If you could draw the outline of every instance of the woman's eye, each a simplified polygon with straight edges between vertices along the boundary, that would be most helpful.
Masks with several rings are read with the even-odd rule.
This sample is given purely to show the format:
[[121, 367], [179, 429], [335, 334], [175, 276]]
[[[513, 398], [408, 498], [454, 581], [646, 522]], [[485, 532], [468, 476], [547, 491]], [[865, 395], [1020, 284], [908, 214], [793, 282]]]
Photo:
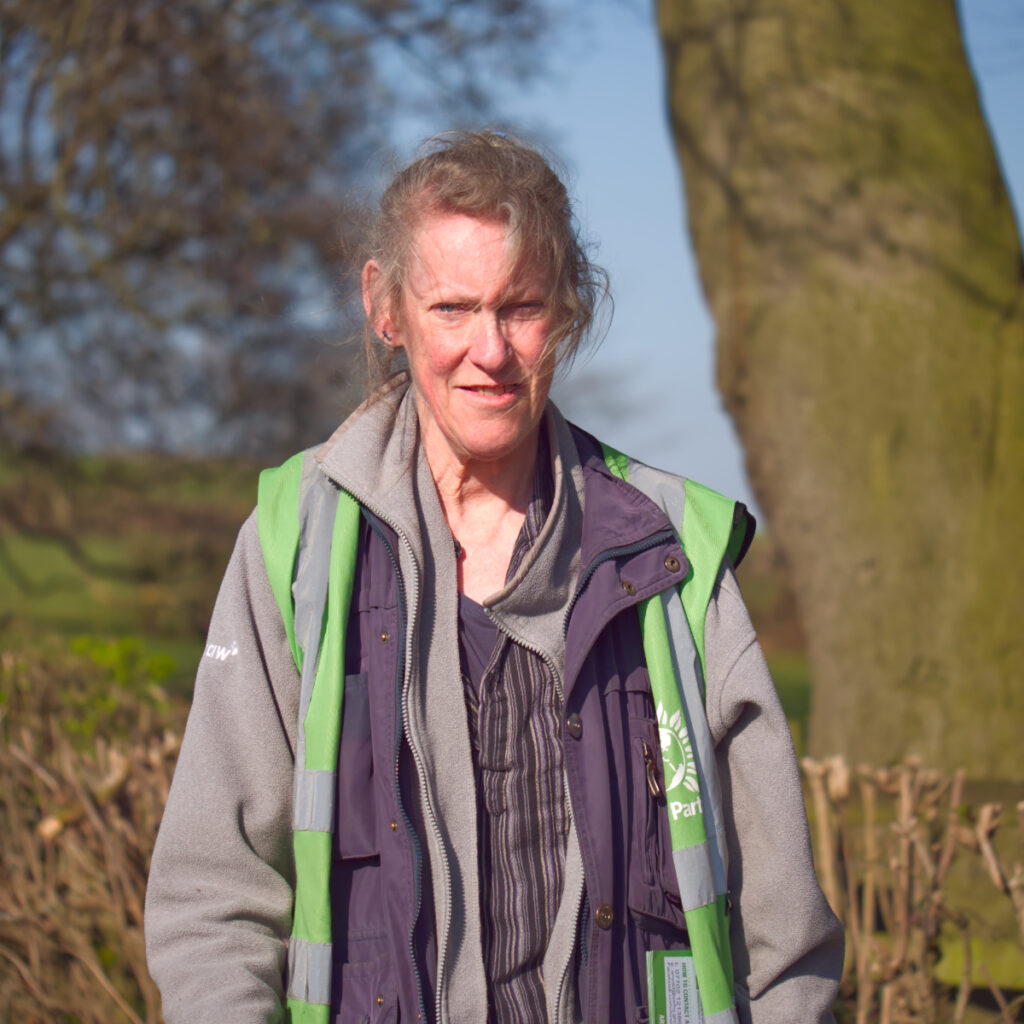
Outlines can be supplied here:
[[545, 308], [544, 303], [540, 301], [528, 301], [514, 304], [503, 311], [504, 316], [514, 319], [524, 320], [535, 319], [543, 315]]

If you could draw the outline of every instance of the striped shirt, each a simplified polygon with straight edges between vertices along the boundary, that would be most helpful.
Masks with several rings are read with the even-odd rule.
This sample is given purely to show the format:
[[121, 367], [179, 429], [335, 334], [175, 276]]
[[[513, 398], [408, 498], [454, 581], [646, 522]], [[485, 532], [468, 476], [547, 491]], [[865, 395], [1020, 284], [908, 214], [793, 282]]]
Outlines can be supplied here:
[[[563, 784], [563, 758], [559, 727], [563, 702], [553, 672], [544, 659], [483, 620], [483, 610], [463, 597], [460, 601], [460, 647], [473, 753], [478, 811], [478, 839], [483, 949], [489, 992], [488, 1024], [530, 1024], [547, 1019], [542, 965], [561, 896], [570, 813]], [[506, 577], [510, 581], [541, 530], [552, 503], [552, 477], [547, 445], [541, 442], [532, 496]], [[490, 644], [493, 648], [481, 675], [482, 653]]]

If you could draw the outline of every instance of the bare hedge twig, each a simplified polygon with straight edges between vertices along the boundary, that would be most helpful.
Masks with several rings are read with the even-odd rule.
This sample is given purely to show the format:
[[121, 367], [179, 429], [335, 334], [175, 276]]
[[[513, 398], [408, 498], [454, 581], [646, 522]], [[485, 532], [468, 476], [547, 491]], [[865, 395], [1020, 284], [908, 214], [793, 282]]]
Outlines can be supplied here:
[[97, 962], [91, 957], [84, 955], [79, 951], [65, 946], [64, 951], [70, 956], [74, 957], [93, 975], [115, 1003], [134, 1024], [143, 1024], [143, 1022], [109, 980]]
[[954, 1024], [963, 1024], [965, 1014], [971, 992], [972, 970], [972, 957], [969, 931], [964, 923], [960, 931], [964, 961], [961, 976], [961, 980], [954, 1011]]
[[1002, 806], [998, 804], [986, 803], [981, 807], [975, 831], [985, 866], [996, 888], [1003, 892], [1008, 892], [1007, 884], [997, 857], [991, 843], [991, 837], [1000, 825], [1002, 818]]
[[978, 966], [984, 975], [989, 988], [993, 995], [1000, 1010], [1001, 1019], [1007, 1024], [1014, 1024], [1007, 1002], [1001, 991], [994, 981], [986, 965], [982, 963]]
[[809, 758], [804, 758], [801, 763], [810, 787], [813, 806], [816, 832], [818, 840], [818, 869], [822, 877], [822, 886], [829, 903], [838, 917], [843, 921], [843, 909], [837, 877], [835, 859], [835, 848], [829, 816], [829, 805], [825, 785], [827, 765]]

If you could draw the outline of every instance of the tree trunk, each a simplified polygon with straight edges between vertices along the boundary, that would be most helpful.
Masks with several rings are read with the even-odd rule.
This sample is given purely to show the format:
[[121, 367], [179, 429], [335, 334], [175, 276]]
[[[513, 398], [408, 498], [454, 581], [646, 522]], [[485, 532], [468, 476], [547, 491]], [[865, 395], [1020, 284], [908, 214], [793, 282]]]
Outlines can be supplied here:
[[684, 172], [690, 225], [704, 289], [718, 328], [718, 383], [742, 439], [752, 485], [787, 562], [808, 638], [813, 681], [811, 751], [876, 762], [916, 752], [935, 765], [964, 765], [972, 775], [1024, 777], [1021, 736], [1024, 713], [1024, 572], [1024, 271], [1016, 225], [964, 53], [954, 0], [800, 2], [789, 0], [658, 0], [672, 125]]

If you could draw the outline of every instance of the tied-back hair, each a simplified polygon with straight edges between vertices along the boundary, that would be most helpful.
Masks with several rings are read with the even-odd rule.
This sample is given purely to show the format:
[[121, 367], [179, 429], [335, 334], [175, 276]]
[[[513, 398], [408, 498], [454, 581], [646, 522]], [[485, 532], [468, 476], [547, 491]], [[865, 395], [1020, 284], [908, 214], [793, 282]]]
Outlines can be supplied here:
[[547, 269], [552, 313], [548, 344], [558, 366], [568, 366], [586, 340], [596, 335], [597, 320], [610, 304], [606, 272], [589, 259], [566, 187], [545, 157], [530, 145], [499, 131], [452, 131], [431, 138], [422, 146], [419, 158], [397, 173], [381, 197], [378, 215], [369, 235], [368, 256], [380, 267], [364, 332], [370, 393], [388, 378], [396, 350], [379, 342], [372, 325], [378, 312], [385, 311], [397, 323], [401, 323], [402, 305], [416, 231], [425, 218], [435, 214], [453, 213], [496, 220], [508, 227], [509, 265], [516, 268], [530, 261]]

